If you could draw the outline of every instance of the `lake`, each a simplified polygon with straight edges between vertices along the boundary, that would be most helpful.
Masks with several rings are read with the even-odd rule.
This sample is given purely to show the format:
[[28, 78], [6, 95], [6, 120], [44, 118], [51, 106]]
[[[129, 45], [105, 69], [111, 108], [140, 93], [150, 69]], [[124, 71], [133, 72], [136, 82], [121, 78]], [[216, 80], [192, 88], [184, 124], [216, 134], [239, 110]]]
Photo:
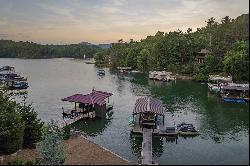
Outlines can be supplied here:
[[[149, 94], [163, 101], [166, 110], [173, 113], [176, 125], [182, 122], [192, 123], [199, 129], [201, 134], [198, 136], [189, 138], [179, 137], [176, 142], [167, 141], [163, 138], [159, 137], [153, 137], [153, 159], [160, 164], [249, 164], [249, 105], [232, 103], [225, 103], [217, 96], [208, 91], [207, 85], [191, 81], [178, 80], [171, 83], [164, 83], [149, 81], [146, 75], [142, 74], [118, 74], [105, 67], [106, 77], [100, 77], [96, 75], [98, 68], [91, 64], [87, 64], [82, 60], [61, 58], [59, 59], [0, 59], [0, 66], [7, 65], [14, 66], [16, 71], [28, 76], [29, 86], [26, 101], [32, 104], [41, 119], [46, 122], [52, 120], [62, 121], [62, 107], [67, 108], [73, 107], [73, 103], [62, 102], [61, 99], [76, 93], [89, 93], [93, 89], [110, 92], [114, 94], [110, 99], [114, 104], [113, 114], [109, 119], [103, 120], [98, 119], [94, 120], [81, 120], [75, 124], [75, 128], [87, 134], [89, 138], [96, 143], [105, 147], [125, 158], [132, 161], [137, 162], [140, 155], [142, 137], [130, 135], [129, 118], [132, 114], [136, 99], [145, 94]], [[16, 96], [16, 100], [22, 100], [25, 96]]]

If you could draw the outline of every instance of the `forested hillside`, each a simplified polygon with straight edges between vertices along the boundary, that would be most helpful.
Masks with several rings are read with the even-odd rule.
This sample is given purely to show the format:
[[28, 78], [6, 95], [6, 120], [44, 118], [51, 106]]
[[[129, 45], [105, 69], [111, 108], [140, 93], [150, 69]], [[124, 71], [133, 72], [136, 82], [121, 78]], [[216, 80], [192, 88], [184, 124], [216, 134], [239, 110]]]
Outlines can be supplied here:
[[[248, 49], [249, 45], [249, 14], [244, 14], [232, 20], [229, 16], [223, 18], [218, 22], [212, 17], [206, 21], [207, 25], [201, 28], [197, 28], [195, 32], [190, 28], [185, 33], [179, 30], [172, 32], [166, 33], [158, 31], [154, 36], [148, 36], [144, 39], [138, 42], [134, 41], [131, 38], [130, 42], [123, 42], [122, 38], [118, 43], [114, 43], [110, 49], [96, 54], [95, 58], [98, 63], [106, 63], [110, 60], [113, 67], [120, 66], [130, 66], [141, 71], [156, 70], [166, 70], [183, 74], [189, 74], [198, 80], [206, 80], [209, 74], [218, 74], [233, 75], [233, 79], [236, 81], [248, 81], [249, 79], [248, 72], [249, 74], [249, 53]], [[211, 52], [205, 55], [204, 63], [197, 63], [196, 59], [197, 53], [202, 49], [206, 49]]]
[[55, 58], [64, 57], [79, 58], [83, 58], [85, 53], [86, 57], [93, 57], [94, 54], [102, 50], [100, 47], [93, 45], [76, 44], [64, 45], [44, 45], [38, 44], [31, 42], [21, 42], [23, 41], [17, 42], [9, 40], [0, 40], [0, 58], [8, 57], [9, 58]]

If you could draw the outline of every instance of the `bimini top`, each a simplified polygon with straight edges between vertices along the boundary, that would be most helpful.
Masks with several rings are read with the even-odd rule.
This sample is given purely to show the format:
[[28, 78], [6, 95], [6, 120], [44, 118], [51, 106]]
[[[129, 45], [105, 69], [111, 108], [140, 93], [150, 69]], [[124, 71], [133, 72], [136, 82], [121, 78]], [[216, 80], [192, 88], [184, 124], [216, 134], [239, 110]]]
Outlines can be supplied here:
[[97, 104], [101, 106], [101, 105], [105, 104], [105, 99], [113, 95], [112, 93], [105, 92], [93, 90], [92, 91], [90, 94], [82, 95], [84, 94], [75, 94], [71, 96], [67, 97], [63, 99], [62, 100], [62, 101], [66, 101], [79, 103], [88, 104]]
[[141, 113], [150, 112], [157, 114], [162, 115], [164, 116], [165, 110], [161, 101], [157, 99], [153, 98], [149, 96], [141, 98], [140, 98], [136, 100], [135, 107], [133, 111], [133, 114], [137, 114]]

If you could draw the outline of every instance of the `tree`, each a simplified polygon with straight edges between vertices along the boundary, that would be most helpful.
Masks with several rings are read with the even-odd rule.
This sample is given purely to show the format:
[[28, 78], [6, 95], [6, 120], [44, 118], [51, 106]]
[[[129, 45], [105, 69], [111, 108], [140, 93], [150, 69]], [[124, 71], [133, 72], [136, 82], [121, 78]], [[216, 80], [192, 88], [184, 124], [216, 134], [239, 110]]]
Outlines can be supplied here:
[[48, 165], [61, 165], [64, 163], [65, 159], [65, 157], [62, 143], [63, 135], [61, 130], [56, 124], [54, 121], [51, 121], [47, 126], [46, 134], [45, 135], [44, 140], [40, 143], [39, 144], [38, 149], [39, 157], [41, 164]]
[[38, 120], [37, 114], [31, 106], [32, 105], [28, 105], [24, 104], [23, 106], [19, 106], [19, 108], [21, 116], [25, 123], [24, 137], [23, 146], [29, 147], [33, 147], [37, 142], [41, 141], [43, 133], [43, 127], [44, 123], [39, 119]]
[[17, 103], [13, 101], [11, 101], [10, 96], [5, 95], [1, 90], [0, 92], [0, 123], [0, 151], [1, 151], [7, 154], [10, 154], [15, 152], [21, 148], [23, 144], [23, 138], [24, 134], [25, 124], [20, 114], [17, 110]]
[[148, 58], [150, 55], [149, 51], [146, 49], [142, 49], [140, 53], [139, 54], [137, 61], [137, 65], [140, 70], [142, 71], [146, 71], [148, 68]]
[[232, 75], [233, 79], [233, 81], [240, 82], [249, 82], [249, 44], [243, 41], [239, 41], [237, 42], [236, 42], [231, 50], [227, 52], [225, 56], [223, 61], [224, 67], [224, 71], [228, 74]]
[[222, 18], [221, 23], [222, 21], [222, 24], [230, 23], [231, 22], [231, 18], [228, 16], [224, 16], [226, 17]]

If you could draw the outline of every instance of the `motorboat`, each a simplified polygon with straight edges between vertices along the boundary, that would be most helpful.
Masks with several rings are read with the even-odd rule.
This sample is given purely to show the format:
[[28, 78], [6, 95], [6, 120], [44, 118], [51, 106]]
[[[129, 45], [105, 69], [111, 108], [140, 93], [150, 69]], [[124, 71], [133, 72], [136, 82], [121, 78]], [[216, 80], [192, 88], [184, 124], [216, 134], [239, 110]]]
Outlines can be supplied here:
[[10, 66], [2, 66], [4, 67], [0, 68], [0, 71], [14, 71], [16, 69], [14, 67]]
[[104, 76], [105, 74], [105, 70], [101, 69], [99, 69], [97, 73], [99, 76]]
[[193, 124], [182, 123], [178, 125], [177, 126], [177, 131], [179, 135], [190, 136], [199, 135], [199, 131], [195, 129], [195, 126], [194, 128]]
[[6, 90], [7, 89], [11, 90], [18, 89], [27, 89], [29, 86], [27, 82], [21, 81], [9, 81], [5, 83]]

